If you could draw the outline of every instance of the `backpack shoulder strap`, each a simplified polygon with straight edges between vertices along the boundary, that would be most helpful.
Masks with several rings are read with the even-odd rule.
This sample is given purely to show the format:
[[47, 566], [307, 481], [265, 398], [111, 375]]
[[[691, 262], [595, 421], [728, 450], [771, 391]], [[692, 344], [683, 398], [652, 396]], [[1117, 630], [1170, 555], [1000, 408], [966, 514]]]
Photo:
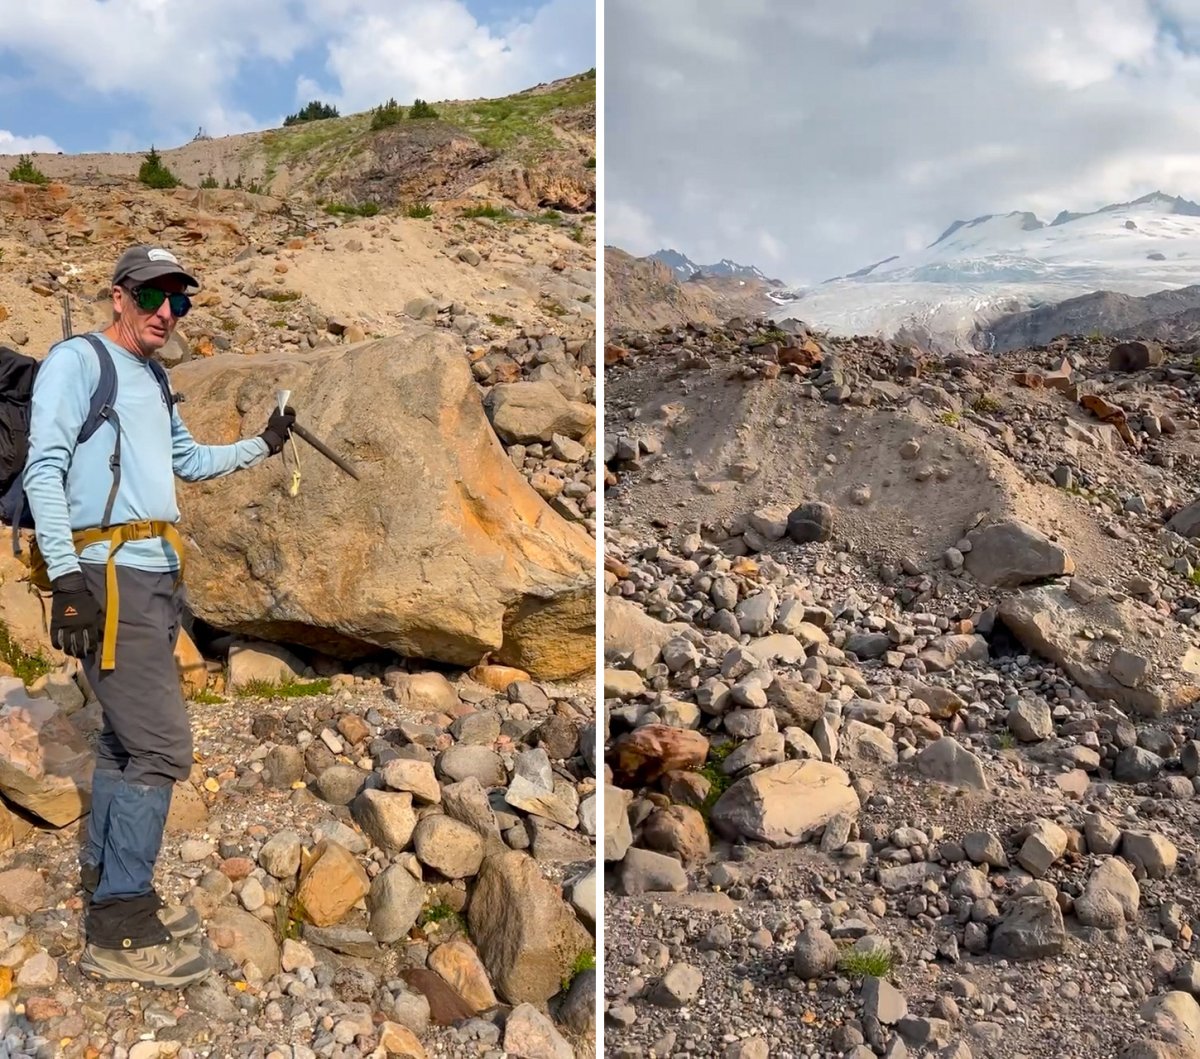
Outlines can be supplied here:
[[117, 393], [117, 376], [115, 367], [110, 353], [98, 336], [90, 333], [82, 336], [96, 352], [99, 363], [100, 375], [98, 384], [92, 396], [88, 414], [81, 429], [78, 440], [80, 444], [89, 439], [104, 422], [111, 420], [118, 433], [118, 451], [120, 433], [119, 420], [114, 409]]
[[79, 439], [80, 443], [92, 436], [103, 422], [112, 422], [116, 435], [113, 452], [109, 462], [113, 477], [102, 521], [102, 528], [106, 529], [110, 526], [112, 513], [121, 480], [121, 445], [122, 435], [119, 417], [114, 407], [117, 393], [117, 379], [115, 365], [109, 352], [97, 335], [90, 333], [83, 336], [97, 353], [100, 369], [100, 379], [92, 397], [88, 415], [81, 430]]
[[183, 399], [181, 395], [173, 393], [166, 368], [162, 363], [150, 357], [146, 362], [162, 391], [163, 398], [169, 413], [173, 409], [174, 405]]

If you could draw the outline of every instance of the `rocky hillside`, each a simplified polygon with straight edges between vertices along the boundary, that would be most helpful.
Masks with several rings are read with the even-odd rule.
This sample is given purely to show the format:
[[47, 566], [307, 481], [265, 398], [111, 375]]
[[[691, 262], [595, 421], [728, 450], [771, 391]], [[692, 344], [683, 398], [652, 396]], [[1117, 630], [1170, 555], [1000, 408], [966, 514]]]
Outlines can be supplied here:
[[[156, 146], [164, 164], [183, 184], [197, 189], [204, 181], [331, 205], [417, 206], [428, 203], [451, 209], [483, 203], [532, 211], [550, 209], [580, 213], [595, 210], [595, 77], [593, 71], [502, 98], [432, 103], [437, 118], [412, 119], [405, 107], [400, 121], [381, 129], [372, 129], [372, 111], [238, 135], [196, 140], [179, 147]], [[35, 154], [32, 162], [52, 180], [102, 188], [136, 178], [144, 153], [86, 153], [77, 155]], [[0, 173], [7, 174], [18, 158], [0, 155]]]
[[1062, 335], [1090, 335], [1134, 339], [1144, 338], [1179, 345], [1195, 341], [1200, 334], [1200, 286], [1190, 286], [1137, 297], [1108, 291], [1101, 291], [1005, 316], [973, 337], [976, 347], [1006, 353], [1027, 346], [1046, 345]]
[[874, 338], [834, 339], [791, 321], [770, 330], [747, 324], [664, 328], [607, 351], [605, 712], [606, 1046], [613, 1054], [904, 1056], [1010, 1059], [1087, 1054], [1098, 1059], [1193, 1055], [1200, 1035], [1197, 860], [1200, 817], [1200, 547], [1194, 472], [1200, 452], [1200, 376], [1191, 360], [1150, 345], [1078, 340], [1002, 355], [929, 360]]
[[733, 316], [760, 316], [775, 306], [766, 296], [770, 283], [761, 279], [702, 275], [685, 280], [668, 264], [652, 257], [638, 258], [614, 247], [605, 247], [605, 317], [610, 337], [624, 330], [639, 331], [694, 322], [715, 323]]
[[[215, 973], [181, 994], [91, 982], [75, 966], [82, 946], [77, 848], [89, 805], [91, 746], [101, 726], [100, 708], [77, 665], [47, 645], [44, 609], [9, 552], [0, 570], [0, 1056], [345, 1056], [594, 1056], [595, 788], [595, 240], [589, 205], [590, 81], [580, 79], [502, 101], [438, 108], [460, 120], [364, 133], [362, 116], [163, 153], [183, 177], [269, 179], [272, 196], [234, 188], [149, 190], [132, 178], [139, 158], [36, 159], [53, 179], [46, 186], [0, 181], [0, 342], [39, 358], [61, 337], [65, 305], [75, 333], [108, 323], [110, 271], [121, 249], [139, 240], [173, 247], [204, 286], [165, 356], [187, 425], [199, 440], [220, 444], [260, 432], [279, 389], [289, 389], [301, 423], [355, 465], [353, 480], [301, 441], [261, 467], [221, 481], [179, 486], [191, 603], [176, 656], [196, 735], [197, 764], [176, 790], [156, 882], [165, 899], [197, 908]], [[357, 130], [348, 142], [323, 138], [328, 130]]]

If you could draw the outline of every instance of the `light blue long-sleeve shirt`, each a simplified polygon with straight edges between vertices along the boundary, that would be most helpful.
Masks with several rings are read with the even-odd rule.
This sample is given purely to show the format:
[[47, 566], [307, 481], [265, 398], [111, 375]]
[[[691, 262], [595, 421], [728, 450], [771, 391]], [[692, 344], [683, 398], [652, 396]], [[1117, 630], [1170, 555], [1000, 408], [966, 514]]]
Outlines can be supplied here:
[[[23, 483], [36, 526], [36, 539], [52, 579], [79, 569], [79, 561], [104, 564], [108, 555], [108, 543], [94, 544], [77, 557], [71, 532], [101, 525], [113, 478], [109, 462], [117, 435], [111, 422], [105, 423], [82, 445], [75, 445], [100, 376], [98, 356], [85, 339], [78, 336], [57, 346], [39, 366], [32, 393], [29, 448]], [[117, 377], [116, 411], [122, 432], [120, 485], [110, 520], [113, 524], [144, 520], [179, 521], [174, 476], [191, 482], [216, 478], [261, 462], [268, 454], [267, 445], [259, 436], [220, 446], [200, 445], [193, 439], [174, 407], [168, 417], [161, 389], [149, 365], [139, 357], [101, 336], [113, 359]], [[178, 557], [164, 539], [126, 542], [116, 553], [115, 563], [151, 572], [173, 572], [179, 567]]]

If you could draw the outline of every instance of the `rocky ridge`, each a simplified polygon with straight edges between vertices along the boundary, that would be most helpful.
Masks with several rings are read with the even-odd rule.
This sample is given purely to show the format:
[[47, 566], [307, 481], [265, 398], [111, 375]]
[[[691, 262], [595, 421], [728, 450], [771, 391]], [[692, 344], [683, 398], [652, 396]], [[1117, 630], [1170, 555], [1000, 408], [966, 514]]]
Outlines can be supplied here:
[[999, 357], [933, 359], [878, 339], [832, 339], [791, 320], [769, 330], [746, 319], [610, 336], [606, 353], [605, 757], [606, 1047], [611, 1054], [979, 1057], [1200, 1055], [1195, 978], [1198, 686], [1193, 495], [1200, 379], [1186, 352], [1073, 338]]

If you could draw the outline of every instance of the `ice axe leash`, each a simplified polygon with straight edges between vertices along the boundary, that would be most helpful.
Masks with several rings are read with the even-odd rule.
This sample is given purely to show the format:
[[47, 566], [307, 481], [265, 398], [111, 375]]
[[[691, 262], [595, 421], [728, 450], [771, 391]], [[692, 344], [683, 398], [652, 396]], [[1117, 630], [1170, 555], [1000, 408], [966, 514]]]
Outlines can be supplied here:
[[[298, 436], [354, 479], [359, 481], [359, 475], [353, 466], [297, 422], [293, 422], [288, 435], [292, 440], [292, 449], [296, 461], [290, 493], [294, 496], [298, 493], [300, 479], [299, 458], [293, 436]], [[281, 390], [276, 393], [279, 410], [284, 411], [291, 391]]]

